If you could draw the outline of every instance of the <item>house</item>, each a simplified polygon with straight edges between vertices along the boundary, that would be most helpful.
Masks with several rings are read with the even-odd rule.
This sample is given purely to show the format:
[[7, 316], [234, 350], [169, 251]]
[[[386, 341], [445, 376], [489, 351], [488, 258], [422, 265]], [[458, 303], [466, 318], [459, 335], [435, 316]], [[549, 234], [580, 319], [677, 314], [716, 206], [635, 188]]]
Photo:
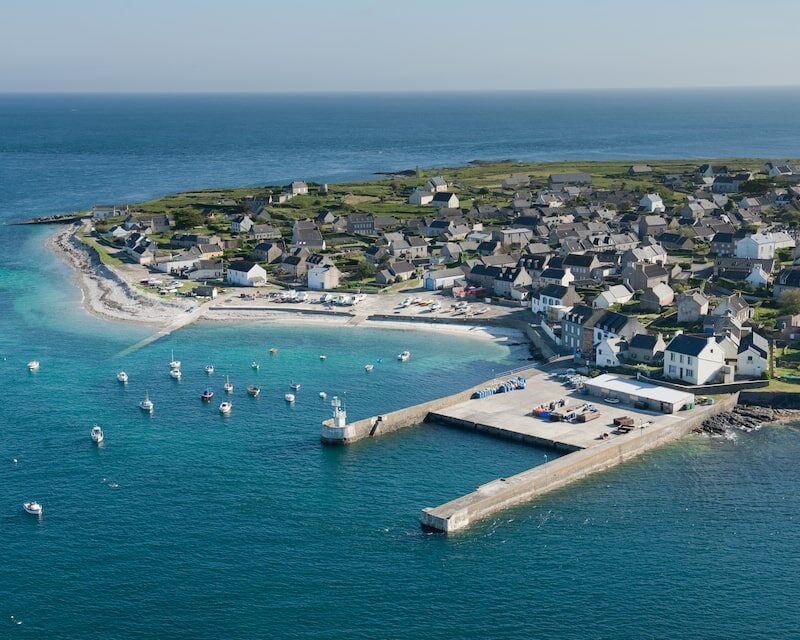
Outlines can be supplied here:
[[[561, 324], [562, 330], [561, 334], [562, 344], [572, 353], [578, 355], [585, 352], [588, 353], [584, 348], [584, 327], [589, 328], [589, 336], [591, 336], [591, 329], [595, 321], [602, 313], [602, 312], [582, 304], [575, 304], [572, 308], [567, 311], [563, 316]], [[588, 349], [592, 349], [593, 343], [590, 337], [588, 341]]]
[[216, 235], [178, 234], [174, 234], [170, 240], [170, 246], [176, 248], [191, 248], [192, 246], [206, 244], [218, 244], [222, 242], [221, 238]]
[[667, 253], [661, 245], [657, 244], [652, 244], [644, 246], [629, 249], [624, 252], [620, 261], [622, 268], [640, 262], [654, 264], [666, 264], [668, 256]]
[[297, 279], [301, 278], [305, 275], [307, 268], [306, 262], [308, 257], [308, 253], [299, 252], [295, 252], [289, 255], [284, 255], [280, 260], [279, 265], [281, 270], [285, 273]]
[[201, 281], [219, 279], [223, 278], [223, 260], [198, 260], [187, 274], [189, 279], [197, 281]]
[[713, 193], [735, 193], [741, 191], [742, 185], [751, 179], [752, 175], [748, 172], [740, 172], [734, 175], [725, 175], [714, 177], [711, 188]]
[[235, 233], [244, 232], [248, 232], [253, 226], [253, 220], [247, 215], [243, 215], [237, 216], [231, 221], [231, 231]]
[[196, 297], [202, 297], [206, 298], [215, 299], [218, 294], [218, 290], [216, 286], [199, 285], [192, 291]]
[[641, 175], [648, 174], [652, 173], [652, 169], [649, 165], [645, 164], [635, 164], [630, 167], [627, 172], [629, 176], [636, 176]]
[[693, 290], [688, 290], [678, 296], [677, 301], [677, 309], [678, 307], [677, 320], [680, 323], [692, 323], [697, 322], [708, 313], [709, 305], [709, 301], [700, 290], [695, 289]]
[[560, 286], [570, 286], [575, 280], [575, 276], [571, 273], [570, 269], [565, 269], [549, 266], [543, 270], [539, 276], [538, 281], [539, 286], [545, 286], [549, 284], [556, 284]]
[[259, 286], [266, 283], [267, 275], [265, 270], [258, 264], [246, 261], [235, 261], [228, 264], [226, 281], [234, 285], [243, 286]]
[[776, 328], [780, 333], [779, 340], [795, 344], [800, 338], [800, 314], [795, 315], [789, 315], [779, 316], [776, 320]]
[[628, 347], [626, 355], [626, 360], [632, 362], [636, 362], [648, 364], [652, 364], [660, 361], [663, 357], [666, 345], [661, 334], [650, 334], [640, 333], [633, 336], [628, 343]]
[[651, 213], [662, 213], [666, 211], [666, 208], [660, 195], [651, 193], [642, 197], [639, 202], [639, 209]]
[[298, 220], [293, 224], [292, 237], [292, 244], [297, 247], [304, 247], [310, 250], [325, 250], [326, 244], [315, 222], [311, 220]]
[[636, 263], [623, 268], [622, 276], [624, 284], [634, 291], [650, 289], [659, 283], [669, 283], [669, 273], [665, 267], [659, 264]]
[[452, 208], [454, 209], [459, 207], [459, 198], [453, 193], [444, 191], [436, 193], [431, 201], [431, 205], [439, 209], [446, 208]]
[[792, 268], [783, 268], [780, 272], [774, 282], [773, 289], [773, 298], [778, 299], [787, 291], [800, 289], [800, 269]]
[[256, 240], [265, 240], [280, 239], [281, 235], [280, 231], [272, 225], [264, 224], [254, 224], [249, 231], [249, 238]]
[[736, 319], [742, 323], [747, 320], [752, 319], [754, 311], [740, 294], [736, 293], [722, 299], [712, 312], [712, 316], [723, 317], [728, 316]]
[[719, 346], [715, 338], [706, 336], [702, 337], [682, 334], [677, 334], [666, 347], [664, 355], [663, 374], [667, 378], [679, 380], [689, 384], [700, 385], [715, 382], [722, 375], [725, 364], [725, 357], [723, 349]]
[[612, 337], [602, 339], [595, 347], [594, 361], [597, 365], [603, 367], [617, 367], [624, 363], [624, 356], [628, 346], [627, 342], [622, 338]]
[[750, 273], [745, 277], [745, 281], [749, 284], [757, 288], [765, 287], [771, 282], [771, 274], [765, 271], [760, 264], [754, 264], [751, 268]]
[[525, 287], [529, 287], [532, 283], [532, 279], [525, 269], [517, 267], [502, 267], [500, 272], [493, 282], [493, 291], [498, 296], [503, 297], [520, 299], [520, 297], [527, 297], [513, 293]]
[[728, 174], [728, 167], [724, 165], [701, 164], [695, 171], [695, 176], [712, 177]]
[[615, 304], [623, 304], [629, 301], [633, 298], [633, 293], [629, 288], [624, 285], [611, 285], [604, 291], [599, 294], [594, 300], [592, 304], [594, 308], [601, 309], [607, 309]]
[[629, 342], [637, 333], [645, 333], [646, 329], [636, 318], [615, 312], [606, 310], [597, 318], [592, 328], [594, 345], [607, 338], [622, 338]]
[[492, 239], [500, 243], [501, 246], [506, 247], [517, 245], [523, 246], [528, 244], [533, 238], [532, 231], [524, 228], [512, 228], [510, 229], [500, 229], [492, 232]]
[[280, 259], [284, 252], [284, 248], [283, 243], [277, 242], [263, 242], [256, 245], [251, 255], [254, 260], [271, 264], [276, 262]]
[[763, 373], [768, 370], [769, 354], [769, 343], [766, 338], [753, 331], [743, 337], [740, 342], [737, 357], [736, 369], [737, 377], [750, 378], [761, 378]]
[[409, 196], [408, 201], [409, 204], [422, 206], [423, 205], [427, 205], [432, 203], [434, 196], [432, 192], [420, 189], [414, 189]]
[[746, 236], [736, 242], [735, 255], [740, 258], [769, 259], [774, 258], [775, 254], [775, 243], [771, 234], [759, 233], [755, 233]]
[[316, 264], [312, 266], [307, 264], [308, 268], [306, 273], [307, 287], [312, 290], [329, 290], [337, 288], [340, 282], [341, 273], [335, 265], [329, 264]]
[[582, 300], [573, 287], [563, 286], [553, 284], [549, 284], [533, 294], [531, 297], [531, 309], [533, 313], [539, 313], [545, 315], [552, 321], [561, 319], [573, 306]]
[[641, 296], [639, 302], [641, 308], [648, 311], [660, 312], [662, 307], [671, 305], [673, 303], [675, 296], [673, 289], [666, 283], [660, 282], [651, 288], [644, 291]]
[[293, 196], [300, 195], [304, 195], [309, 193], [308, 185], [303, 181], [294, 181], [287, 187], [287, 192]]
[[426, 190], [433, 193], [446, 192], [448, 191], [448, 184], [445, 179], [441, 176], [437, 176], [431, 178], [426, 182], [425, 187]]
[[128, 215], [129, 211], [129, 206], [126, 204], [96, 204], [92, 206], [91, 215], [93, 219], [102, 219], [119, 216]]
[[458, 282], [465, 280], [465, 275], [463, 270], [459, 268], [431, 270], [425, 272], [423, 276], [424, 286], [426, 290], [437, 290], [451, 288]]
[[549, 174], [548, 182], [550, 187], [561, 187], [571, 185], [590, 185], [592, 181], [592, 178], [590, 174], [582, 172], [572, 172], [568, 173]]
[[406, 281], [416, 274], [416, 268], [410, 263], [406, 261], [397, 261], [389, 263], [386, 269], [381, 269], [376, 275], [376, 283], [384, 285], [400, 281]]
[[734, 237], [734, 233], [724, 232], [717, 232], [712, 238], [710, 247], [710, 251], [718, 256], [733, 256], [736, 251], [737, 241]]
[[375, 235], [375, 222], [374, 218], [371, 214], [363, 213], [353, 213], [348, 216], [347, 225], [347, 233], [354, 235]]
[[586, 253], [582, 254], [570, 254], [565, 257], [562, 264], [563, 268], [570, 271], [574, 275], [575, 281], [582, 282], [593, 280], [593, 272], [600, 267], [600, 262], [596, 253]]
[[663, 217], [656, 215], [646, 215], [640, 217], [639, 221], [638, 230], [639, 237], [643, 239], [649, 236], [655, 237], [667, 230], [668, 223]]
[[668, 251], [690, 251], [694, 250], [695, 244], [689, 237], [684, 236], [679, 233], [669, 232], [663, 232], [656, 237], [656, 240]]
[[511, 189], [516, 190], [530, 186], [530, 177], [524, 174], [511, 174], [508, 178], [504, 179], [501, 185], [503, 189]]

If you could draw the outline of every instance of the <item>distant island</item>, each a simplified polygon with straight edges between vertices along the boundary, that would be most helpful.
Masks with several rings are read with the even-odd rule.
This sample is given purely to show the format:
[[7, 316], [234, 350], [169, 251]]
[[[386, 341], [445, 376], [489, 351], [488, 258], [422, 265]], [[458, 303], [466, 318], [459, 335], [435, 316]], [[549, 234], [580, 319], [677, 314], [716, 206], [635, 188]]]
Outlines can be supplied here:
[[[125, 298], [140, 296], [158, 311], [148, 322], [175, 322], [176, 314], [206, 305], [224, 290], [228, 306], [248, 301], [237, 317], [258, 314], [253, 299], [289, 310], [288, 301], [307, 314], [359, 316], [353, 308], [371, 294], [379, 294], [366, 317], [521, 327], [535, 325], [545, 352], [573, 355], [601, 367], [634, 366], [647, 373], [660, 373], [671, 335], [695, 335], [700, 339], [736, 335], [722, 358], [707, 370], [676, 368], [674, 376], [695, 384], [726, 378], [754, 378], [800, 374], [800, 351], [794, 352], [793, 336], [800, 336], [800, 269], [794, 268], [796, 224], [800, 221], [800, 164], [793, 160], [730, 158], [707, 161], [676, 160], [533, 163], [476, 161], [465, 167], [396, 171], [381, 179], [335, 184], [307, 182], [182, 192], [139, 203], [96, 205], [77, 227], [61, 232], [58, 244], [102, 284], [117, 278], [128, 292], [89, 296], [104, 300], [118, 298], [119, 318], [136, 317], [141, 303], [124, 305]], [[422, 310], [408, 310], [407, 293], [432, 296]], [[595, 339], [582, 338], [594, 326], [605, 327]], [[775, 361], [766, 352], [776, 345], [783, 351]], [[747, 359], [736, 368], [740, 348]], [[91, 260], [78, 256], [88, 248]]]

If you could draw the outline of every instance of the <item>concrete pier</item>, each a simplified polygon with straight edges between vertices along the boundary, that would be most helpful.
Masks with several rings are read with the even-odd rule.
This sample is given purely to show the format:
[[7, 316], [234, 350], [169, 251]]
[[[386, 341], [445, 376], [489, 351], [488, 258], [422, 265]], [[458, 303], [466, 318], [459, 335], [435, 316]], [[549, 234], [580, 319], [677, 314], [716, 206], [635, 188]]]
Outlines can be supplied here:
[[628, 460], [646, 451], [685, 436], [710, 416], [730, 410], [737, 404], [737, 395], [733, 395], [709, 407], [699, 407], [684, 413], [680, 419], [646, 427], [567, 455], [507, 478], [500, 478], [478, 487], [475, 491], [437, 507], [423, 509], [420, 516], [421, 523], [424, 527], [448, 533], [462, 529], [479, 519], [489, 516], [503, 509], [529, 501], [547, 492]]

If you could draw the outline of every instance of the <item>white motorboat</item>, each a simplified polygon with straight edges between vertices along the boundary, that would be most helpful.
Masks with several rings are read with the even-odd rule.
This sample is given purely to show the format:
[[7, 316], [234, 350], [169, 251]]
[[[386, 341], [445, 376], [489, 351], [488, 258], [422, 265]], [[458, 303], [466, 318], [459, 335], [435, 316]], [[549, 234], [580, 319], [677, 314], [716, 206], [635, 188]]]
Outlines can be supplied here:
[[258, 363], [254, 361], [254, 362], [251, 363], [251, 368], [254, 370], [258, 371], [260, 367], [259, 363]]
[[402, 353], [398, 355], [398, 360], [402, 362], [405, 362], [409, 360], [411, 355], [409, 351], [403, 351]]
[[234, 392], [234, 385], [229, 381], [229, 377], [227, 375], [226, 377], [226, 381], [224, 385], [223, 386], [224, 391], [229, 394]]
[[91, 438], [94, 442], [98, 444], [102, 443], [104, 439], [104, 435], [102, 429], [98, 425], [94, 425], [91, 430]]
[[23, 509], [28, 513], [32, 515], [41, 516], [43, 512], [43, 506], [39, 503], [35, 501], [29, 501], [23, 503]]
[[206, 365], [204, 369], [207, 374], [210, 375], [214, 373], [214, 369], [215, 370], [213, 365], [209, 364], [210, 365]]
[[119, 371], [116, 377], [118, 381], [124, 384], [126, 384], [127, 383], [129, 379], [128, 374], [124, 371]]
[[38, 371], [40, 367], [40, 362], [37, 360], [32, 360], [27, 363], [27, 368], [31, 371]]
[[254, 398], [259, 396], [260, 394], [260, 389], [258, 386], [254, 385], [249, 385], [247, 389], [248, 394]]
[[325, 400], [327, 397], [327, 393], [323, 391], [319, 393], [319, 397], [323, 400]]
[[152, 413], [154, 409], [154, 403], [149, 399], [149, 395], [146, 393], [145, 397], [139, 404], [140, 409], [149, 413]]
[[180, 380], [182, 376], [181, 370], [179, 369], [171, 369], [169, 373], [169, 375], [173, 378], [177, 380]]
[[297, 383], [293, 382], [291, 383], [290, 384], [290, 388], [291, 388], [295, 391], [299, 391], [301, 387], [300, 383]]
[[327, 359], [327, 355], [323, 354], [320, 354], [319, 358], [322, 362], [323, 361]]
[[170, 368], [173, 369], [180, 369], [181, 365], [180, 361], [175, 359], [174, 354], [174, 350], [172, 350], [171, 353], [171, 360], [169, 364]]
[[223, 401], [219, 406], [219, 410], [221, 414], [226, 415], [230, 413], [232, 408], [232, 403], [227, 401]]
[[290, 393], [285, 393], [285, 398], [286, 402], [290, 403], [294, 403], [296, 398], [294, 394]]
[[368, 364], [364, 366], [365, 371], [368, 372], [372, 372], [374, 368], [374, 365], [372, 364]]

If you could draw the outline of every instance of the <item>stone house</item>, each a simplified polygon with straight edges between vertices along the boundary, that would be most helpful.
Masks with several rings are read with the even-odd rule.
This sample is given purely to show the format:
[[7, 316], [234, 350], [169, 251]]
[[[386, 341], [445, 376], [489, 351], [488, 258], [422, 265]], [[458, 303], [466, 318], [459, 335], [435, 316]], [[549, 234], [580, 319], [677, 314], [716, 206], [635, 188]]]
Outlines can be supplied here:
[[709, 301], [700, 290], [695, 289], [693, 290], [688, 290], [678, 296], [677, 301], [677, 321], [680, 323], [692, 323], [697, 322], [708, 313], [709, 307]]

